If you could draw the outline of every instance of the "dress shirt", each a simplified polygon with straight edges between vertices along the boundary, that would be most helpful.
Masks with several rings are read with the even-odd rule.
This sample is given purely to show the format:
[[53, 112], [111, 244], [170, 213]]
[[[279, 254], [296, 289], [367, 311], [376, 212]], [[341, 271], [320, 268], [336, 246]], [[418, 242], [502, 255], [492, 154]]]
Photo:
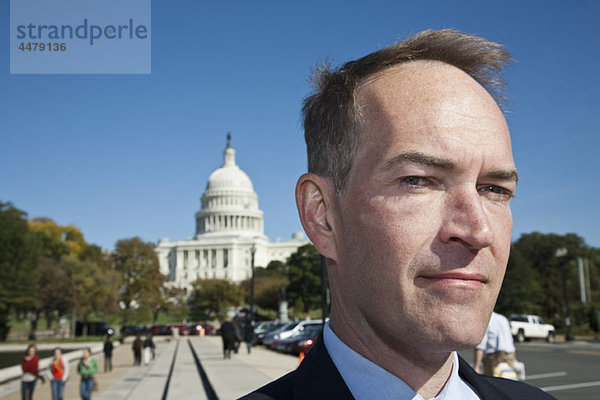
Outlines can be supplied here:
[[[374, 399], [417, 400], [424, 400], [422, 396], [417, 393], [399, 378], [359, 354], [340, 340], [327, 323], [324, 330], [323, 339], [332, 360], [355, 399], [359, 400]], [[480, 399], [470, 386], [459, 377], [458, 370], [458, 355], [454, 351], [452, 371], [450, 377], [439, 394], [430, 400], [449, 400], [453, 399], [470, 400]]]

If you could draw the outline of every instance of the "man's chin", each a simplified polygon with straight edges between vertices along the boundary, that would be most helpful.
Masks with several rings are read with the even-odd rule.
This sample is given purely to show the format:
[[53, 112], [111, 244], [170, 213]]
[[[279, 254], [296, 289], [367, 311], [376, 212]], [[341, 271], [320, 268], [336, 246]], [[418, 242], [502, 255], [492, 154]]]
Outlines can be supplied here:
[[485, 333], [485, 327], [482, 327], [480, 322], [465, 321], [462, 323], [456, 323], [458, 321], [453, 321], [454, 323], [450, 323], [444, 326], [444, 324], [438, 324], [439, 328], [436, 333], [436, 340], [435, 342], [440, 352], [463, 350], [468, 349], [472, 349], [480, 343]]

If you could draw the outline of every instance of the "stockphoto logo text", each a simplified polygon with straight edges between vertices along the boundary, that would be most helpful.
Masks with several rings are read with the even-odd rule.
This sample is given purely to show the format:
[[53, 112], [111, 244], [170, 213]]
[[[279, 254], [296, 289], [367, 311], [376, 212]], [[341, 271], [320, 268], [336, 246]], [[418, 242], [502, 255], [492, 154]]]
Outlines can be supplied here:
[[48, 40], [80, 39], [89, 41], [89, 45], [94, 45], [94, 41], [101, 39], [113, 40], [116, 39], [138, 39], [143, 40], [148, 38], [148, 27], [143, 24], [136, 24], [132, 18], [125, 24], [113, 24], [103, 25], [89, 24], [86, 17], [81, 24], [76, 26], [72, 25], [37, 24], [31, 23], [27, 25], [16, 25], [16, 38], [21, 40], [44, 42]]
[[10, 39], [10, 72], [17, 74], [149, 74], [151, 70], [151, 0], [11, 0]]

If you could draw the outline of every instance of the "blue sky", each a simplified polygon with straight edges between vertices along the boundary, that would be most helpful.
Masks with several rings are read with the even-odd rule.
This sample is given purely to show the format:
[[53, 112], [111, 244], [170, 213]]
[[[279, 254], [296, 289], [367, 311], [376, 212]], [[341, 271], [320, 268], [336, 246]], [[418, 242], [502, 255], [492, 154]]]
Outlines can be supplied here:
[[453, 28], [503, 43], [517, 61], [506, 73], [510, 101], [508, 119], [520, 180], [516, 198], [513, 202], [514, 239], [527, 232], [579, 233], [592, 246], [600, 247], [599, 185], [600, 113], [600, 1], [452, 1], [428, 1], [414, 2], [387, 1], [355, 2], [350, 1], [252, 2], [159, 1], [152, 1], [152, 73], [148, 75], [9, 75], [9, 1], [0, 1], [0, 31], [5, 37], [0, 43], [0, 201], [10, 201], [33, 217], [46, 216], [61, 224], [75, 224], [90, 242], [111, 250], [118, 239], [138, 236], [153, 243], [163, 236], [178, 241], [194, 235], [194, 217], [209, 174], [221, 165], [226, 133], [231, 132], [238, 163], [253, 181], [265, 219], [265, 233], [272, 239], [288, 239], [292, 232], [301, 230], [293, 195], [296, 178], [307, 169], [299, 112], [303, 98], [311, 91], [307, 78], [313, 66], [326, 58], [337, 64], [386, 46], [403, 37], [424, 29]]

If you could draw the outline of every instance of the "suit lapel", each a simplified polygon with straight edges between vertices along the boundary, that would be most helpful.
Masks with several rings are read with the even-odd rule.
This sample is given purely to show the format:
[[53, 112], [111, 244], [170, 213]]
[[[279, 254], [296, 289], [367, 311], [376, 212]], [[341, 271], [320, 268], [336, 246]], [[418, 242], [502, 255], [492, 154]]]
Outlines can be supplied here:
[[333, 399], [337, 400], [354, 399], [330, 357], [324, 344], [322, 335], [298, 368], [292, 383], [294, 398], [299, 399], [321, 399], [326, 400]]
[[500, 391], [472, 369], [470, 365], [463, 359], [459, 355], [459, 376], [472, 387], [481, 399], [495, 399], [500, 400], [505, 399], [509, 400], [510, 398]]

